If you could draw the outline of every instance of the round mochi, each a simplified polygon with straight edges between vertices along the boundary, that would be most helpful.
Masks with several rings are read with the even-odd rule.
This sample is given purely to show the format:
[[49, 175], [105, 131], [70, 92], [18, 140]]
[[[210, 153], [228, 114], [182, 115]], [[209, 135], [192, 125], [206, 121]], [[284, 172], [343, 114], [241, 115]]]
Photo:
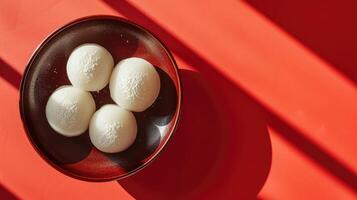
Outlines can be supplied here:
[[86, 131], [89, 125], [90, 120], [92, 116], [95, 111], [95, 102], [93, 98], [90, 93], [74, 87], [72, 86], [62, 86], [53, 92], [49, 98], [46, 105], [45, 111], [47, 120], [49, 124], [56, 132], [60, 134], [68, 137], [77, 136], [81, 134]]
[[140, 112], [145, 110], [153, 104], [157, 97], [159, 93], [160, 89], [160, 78], [156, 70], [153, 65], [144, 59], [135, 57], [131, 57], [123, 60], [118, 63], [114, 69], [111, 76], [109, 86], [110, 90], [110, 94], [113, 100], [120, 106], [128, 110], [136, 112]]
[[98, 91], [104, 88], [107, 84], [109, 80], [114, 64], [113, 58], [109, 52], [103, 47], [97, 44], [83, 44], [74, 49], [69, 58], [67, 62], [67, 74], [70, 81], [73, 86], [80, 88], [87, 91]]
[[125, 150], [132, 145], [135, 140], [137, 133], [137, 125], [136, 120], [134, 116], [131, 112], [119, 107], [119, 106], [112, 104], [108, 104], [103, 106], [98, 110], [95, 113], [90, 121], [89, 132], [90, 139], [93, 145], [98, 149], [106, 153], [115, 153], [120, 152]]

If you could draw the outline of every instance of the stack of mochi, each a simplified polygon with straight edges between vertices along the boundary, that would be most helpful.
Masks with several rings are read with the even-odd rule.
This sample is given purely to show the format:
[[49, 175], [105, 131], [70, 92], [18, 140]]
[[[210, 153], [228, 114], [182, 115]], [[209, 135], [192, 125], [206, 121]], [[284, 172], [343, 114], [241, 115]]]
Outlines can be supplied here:
[[[154, 66], [147, 61], [141, 58], [134, 57], [123, 59], [114, 67], [114, 60], [111, 54], [103, 47], [97, 44], [82, 44], [73, 50], [67, 62], [66, 68], [68, 77], [72, 85], [67, 85], [57, 88], [50, 96], [47, 102], [45, 111], [47, 120], [52, 129], [64, 136], [71, 137], [81, 135], [89, 128], [89, 137], [94, 146], [101, 151], [108, 153], [115, 153], [123, 151], [134, 143], [137, 133], [137, 122], [132, 112], [142, 112], [152, 105], [158, 96], [160, 89], [160, 78]], [[104, 105], [97, 110], [95, 102], [90, 92], [102, 90], [108, 83], [111, 97], [116, 104], [108, 104]]]

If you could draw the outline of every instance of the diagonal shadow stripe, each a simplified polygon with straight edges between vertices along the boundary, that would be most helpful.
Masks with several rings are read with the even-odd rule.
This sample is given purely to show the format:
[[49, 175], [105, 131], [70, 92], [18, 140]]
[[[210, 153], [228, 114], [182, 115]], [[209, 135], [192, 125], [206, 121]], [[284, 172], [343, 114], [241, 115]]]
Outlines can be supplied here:
[[21, 74], [19, 73], [15, 70], [8, 64], [2, 59], [0, 57], [0, 77], [1, 77], [13, 86], [14, 88], [19, 89], [19, 87], [21, 80]]
[[263, 110], [264, 108], [267, 115], [267, 120], [270, 126], [280, 134], [286, 140], [300, 151], [306, 155], [316, 163], [339, 180], [354, 192], [357, 194], [357, 175], [349, 168], [336, 158], [329, 154], [323, 147], [304, 136], [298, 129], [284, 122], [281, 118], [274, 114], [266, 108], [262, 107]]
[[0, 199], [7, 200], [17, 200], [20, 199], [16, 196], [6, 188], [0, 184]]
[[225, 78], [223, 74], [216, 70], [218, 67], [212, 64], [189, 47], [164, 28], [159, 25], [139, 10], [126, 1], [117, 1], [103, 0], [105, 2], [119, 13], [137, 23], [150, 28], [150, 30], [158, 35], [170, 48], [175, 54], [193, 67], [199, 70], [200, 73], [204, 75], [213, 77], [218, 81], [223, 82], [236, 89], [236, 92], [242, 93], [250, 98], [266, 115], [268, 124], [282, 137], [324, 170], [332, 175], [348, 188], [355, 193], [357, 193], [357, 175], [340, 161], [336, 158], [328, 153], [325, 149], [305, 136], [301, 131], [291, 125], [268, 108], [262, 104], [259, 100], [252, 96], [243, 89], [229, 80]]
[[357, 14], [356, 9], [357, 5], [357, 1], [353, 0], [328, 1], [320, 0], [311, 1], [307, 0], [297, 0], [293, 1], [277, 0], [273, 1], [255, 0], [246, 0], [245, 3], [263, 15], [269, 20], [276, 24], [281, 28], [315, 53], [324, 60], [332, 64], [331, 67], [335, 69], [347, 78], [357, 84], [357, 72], [356, 68], [357, 62], [356, 56], [357, 46]]

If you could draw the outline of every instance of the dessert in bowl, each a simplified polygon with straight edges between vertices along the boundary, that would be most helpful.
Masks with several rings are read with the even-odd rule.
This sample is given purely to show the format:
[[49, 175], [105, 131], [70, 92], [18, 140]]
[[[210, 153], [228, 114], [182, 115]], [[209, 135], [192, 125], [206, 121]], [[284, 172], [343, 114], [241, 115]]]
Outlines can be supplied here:
[[[92, 181], [105, 181], [114, 180], [126, 177], [142, 169], [155, 159], [166, 145], [172, 136], [178, 123], [181, 107], [181, 87], [180, 78], [176, 64], [170, 52], [160, 40], [144, 28], [127, 20], [111, 16], [93, 16], [76, 20], [60, 28], [45, 39], [35, 51], [28, 63], [22, 79], [20, 93], [20, 111], [26, 133], [37, 152], [50, 164], [58, 170], [69, 176], [83, 180]], [[130, 111], [135, 119], [137, 128], [135, 139], [129, 137], [128, 141], [134, 140], [129, 146], [107, 151], [96, 147], [91, 140], [89, 132], [90, 128], [90, 121], [87, 129], [83, 131], [68, 131], [69, 135], [61, 134], [51, 126], [46, 115], [46, 106], [52, 94], [63, 87], [84, 88], [82, 92], [78, 92], [82, 98], [91, 99], [84, 94], [90, 94], [94, 100], [96, 113], [107, 106], [118, 106], [122, 109]], [[125, 107], [125, 99], [121, 93], [110, 88], [110, 80], [118, 77], [111, 77], [117, 64], [126, 59], [135, 57], [144, 59], [154, 67], [159, 77], [160, 87], [158, 91], [154, 90], [143, 102], [133, 106], [133, 108]], [[67, 71], [68, 63], [72, 53], [83, 44], [97, 44], [109, 52], [113, 60], [113, 70], [110, 66], [99, 74], [107, 77], [98, 76], [97, 79], [106, 79], [100, 84], [89, 84], [88, 88], [77, 85], [83, 84], [78, 75], [70, 78]], [[91, 103], [86, 106], [88, 113], [93, 112]], [[115, 111], [123, 114], [124, 118], [131, 118], [119, 111]], [[100, 55], [107, 55], [103, 50]], [[107, 71], [112, 71], [109, 76]], [[91, 118], [96, 115], [92, 113]], [[153, 84], [150, 82], [144, 85]]]

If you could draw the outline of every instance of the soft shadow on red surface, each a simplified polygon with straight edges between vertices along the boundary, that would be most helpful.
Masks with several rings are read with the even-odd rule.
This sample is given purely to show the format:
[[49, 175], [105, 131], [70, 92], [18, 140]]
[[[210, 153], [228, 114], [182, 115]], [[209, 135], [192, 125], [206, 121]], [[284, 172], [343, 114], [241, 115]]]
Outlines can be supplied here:
[[0, 77], [4, 79], [14, 87], [17, 89], [19, 89], [19, 87], [21, 80], [21, 75], [8, 64], [2, 59], [0, 57]]
[[[271, 164], [271, 145], [264, 118], [261, 112], [248, 97], [241, 93], [232, 94], [228, 92], [216, 90], [215, 83], [209, 81], [196, 72], [185, 70], [180, 70], [183, 84], [184, 97], [180, 125], [171, 142], [157, 160], [146, 169], [131, 177], [118, 182], [136, 199], [192, 199], [223, 198], [254, 199], [266, 180]], [[224, 108], [221, 104], [222, 98], [226, 99]]]
[[[309, 158], [316, 162], [323, 169], [335, 176], [339, 180], [355, 192], [357, 191], [357, 176], [337, 159], [332, 156], [325, 150], [317, 144], [307, 138], [297, 129], [288, 124], [281, 118], [259, 103], [259, 101], [252, 97], [217, 71], [214, 66], [192, 50], [168, 32], [127, 2], [117, 2], [105, 1], [119, 12], [128, 18], [148, 28], [157, 34], [170, 48], [177, 55], [199, 71], [199, 75], [185, 75], [184, 81], [198, 80], [197, 87], [203, 87], [204, 83], [216, 83], [211, 86], [215, 89], [220, 86], [223, 93], [227, 95], [230, 93], [237, 94], [249, 99], [243, 103], [252, 104], [249, 108], [257, 111], [253, 112], [253, 116], [247, 118], [253, 121], [246, 124], [241, 122], [236, 124], [237, 131], [229, 126], [215, 125], [214, 117], [217, 113], [219, 121], [225, 121], [224, 112], [217, 112], [217, 105], [221, 101], [223, 110], [228, 110], [234, 107], [235, 98], [221, 100], [217, 103], [217, 100], [212, 100], [215, 109], [211, 109], [205, 105], [206, 99], [200, 101], [197, 106], [191, 105], [183, 109], [195, 109], [204, 111], [205, 115], [199, 116], [202, 120], [202, 124], [207, 124], [212, 128], [206, 134], [213, 135], [224, 132], [228, 130], [235, 130], [218, 139], [219, 143], [215, 143], [212, 148], [217, 147], [218, 153], [211, 150], [208, 154], [217, 155], [223, 155], [218, 161], [212, 162], [209, 166], [214, 165], [209, 169], [199, 168], [197, 178], [194, 179], [194, 183], [200, 182], [204, 185], [196, 193], [196, 188], [190, 185], [191, 189], [181, 188], [180, 191], [188, 191], [188, 194], [195, 195], [205, 188], [216, 187], [229, 188], [226, 195], [238, 193], [243, 193], [246, 188], [242, 186], [238, 190], [234, 184], [235, 178], [231, 178], [226, 174], [233, 173], [240, 173], [238, 168], [221, 160], [237, 159], [241, 157], [230, 156], [222, 153], [229, 151], [233, 148], [238, 148], [237, 153], [250, 158], [249, 153], [243, 151], [239, 151], [241, 147], [237, 145], [226, 149], [222, 147], [221, 142], [242, 143], [238, 140], [230, 140], [229, 136], [235, 133], [241, 133], [240, 128], [249, 130], [249, 126], [254, 122], [260, 126], [261, 122], [260, 111], [266, 117], [266, 121], [272, 128], [276, 129], [279, 134]], [[192, 165], [198, 165], [200, 160], [195, 157], [190, 157], [191, 152], [195, 152], [190, 149], [189, 141], [185, 141], [184, 136], [180, 136], [184, 139], [178, 139], [180, 135], [189, 134], [190, 138], [197, 133], [202, 134], [206, 133], [200, 131], [192, 132], [184, 127], [180, 127], [178, 131], [174, 136], [172, 142], [159, 158], [151, 166], [134, 176], [121, 182], [128, 192], [134, 196], [140, 196], [144, 188], [157, 187], [157, 191], [149, 189], [145, 190], [150, 196], [161, 195], [168, 184], [173, 188], [185, 187], [178, 184], [181, 176], [175, 176], [179, 179], [171, 179], [164, 185], [159, 181], [158, 177], [166, 176], [165, 169], [159, 167], [155, 168], [165, 156], [178, 160], [175, 154], [169, 154], [170, 148], [174, 148], [176, 140], [181, 151], [187, 146], [187, 150], [185, 154], [184, 160]], [[0, 76], [16, 87], [18, 87], [21, 76], [1, 59]], [[183, 113], [183, 118], [180, 126], [191, 123], [194, 118], [191, 110], [187, 114]], [[225, 169], [225, 173], [223, 177], [227, 178], [228, 182], [214, 182], [215, 177], [221, 169]], [[205, 97], [213, 95], [202, 92], [196, 97], [192, 96], [191, 99]], [[209, 138], [199, 143], [204, 147], [212, 142]], [[209, 190], [207, 195], [213, 194], [219, 195], [216, 190]], [[230, 112], [239, 115], [241, 111], [232, 109]], [[248, 180], [247, 185], [251, 186], [256, 180]], [[200, 126], [201, 121], [199, 119], [194, 125]], [[174, 165], [181, 166], [185, 164], [173, 162]], [[210, 158], [204, 157], [202, 159], [205, 163]], [[184, 119], [185, 115], [190, 117], [185, 123]], [[189, 91], [184, 91], [184, 96], [188, 96]], [[158, 174], [158, 176], [151, 176], [150, 172]], [[352, 69], [350, 76], [355, 76]], [[180, 179], [182, 183], [190, 182]], [[193, 144], [198, 143], [191, 138]], [[238, 108], [240, 102], [236, 102]], [[222, 163], [228, 165], [222, 167]], [[162, 190], [160, 186], [166, 186]], [[195, 126], [187, 127], [189, 128], [193, 127], [195, 131]], [[262, 157], [269, 160], [269, 157]], [[210, 105], [209, 100], [206, 105]], [[227, 184], [222, 187], [222, 183]], [[214, 185], [207, 185], [210, 183]]]
[[294, 0], [290, 1], [280, 0], [271, 1], [261, 0], [246, 0], [247, 3], [274, 22], [287, 32], [296, 38], [303, 44], [308, 47], [323, 59], [330, 63], [340, 72], [353, 81], [357, 83], [357, 61], [356, 57], [357, 47], [357, 11], [356, 13], [357, 4], [357, 0], [348, 0], [332, 1], [316, 0], [312, 1], [306, 0]]
[[3, 200], [18, 200], [19, 198], [12, 193], [3, 186], [0, 183], [0, 199]]
[[321, 166], [323, 170], [327, 171], [334, 176], [343, 184], [352, 191], [357, 194], [357, 175], [349, 168], [337, 159], [331, 155], [323, 148], [318, 144], [312, 141], [307, 138], [295, 128], [285, 123], [280, 119], [272, 113], [266, 112], [267, 116], [267, 121], [272, 128], [276, 130], [279, 134], [291, 144], [298, 148], [302, 152], [315, 162]]
[[[131, 20], [148, 28], [160, 37], [176, 55], [199, 71], [200, 75], [205, 83], [209, 82], [215, 84], [214, 87], [217, 87], [219, 91], [228, 94], [241, 94], [249, 98], [257, 108], [263, 112], [266, 118], [266, 122], [283, 138], [317, 164], [324, 170], [332, 175], [343, 184], [357, 194], [357, 175], [340, 161], [319, 145], [308, 138], [299, 130], [288, 123], [265, 106], [258, 100], [247, 93], [240, 87], [224, 77], [220, 72], [216, 71], [217, 67], [210, 63], [174, 36], [169, 32], [129, 3], [125, 1], [113, 1], [105, 0], [106, 3], [123, 15]], [[220, 98], [221, 105], [224, 109], [231, 102], [235, 102], [235, 98]], [[237, 192], [244, 191], [246, 187], [242, 187], [231, 192]], [[231, 112], [235, 112], [239, 114], [240, 110], [231, 110]], [[152, 178], [150, 184], [154, 184], [153, 181], [155, 178], [149, 177], [147, 178]], [[174, 185], [176, 180], [172, 180], [171, 184]], [[140, 179], [136, 183], [145, 182]], [[236, 124], [236, 128], [239, 128], [240, 124]], [[134, 192], [127, 188], [130, 193]], [[207, 105], [205, 109], [210, 109]], [[210, 123], [214, 123], [213, 119]], [[236, 104], [240, 103], [238, 100]], [[214, 90], [212, 87], [210, 90]], [[144, 171], [138, 174], [146, 172]]]

